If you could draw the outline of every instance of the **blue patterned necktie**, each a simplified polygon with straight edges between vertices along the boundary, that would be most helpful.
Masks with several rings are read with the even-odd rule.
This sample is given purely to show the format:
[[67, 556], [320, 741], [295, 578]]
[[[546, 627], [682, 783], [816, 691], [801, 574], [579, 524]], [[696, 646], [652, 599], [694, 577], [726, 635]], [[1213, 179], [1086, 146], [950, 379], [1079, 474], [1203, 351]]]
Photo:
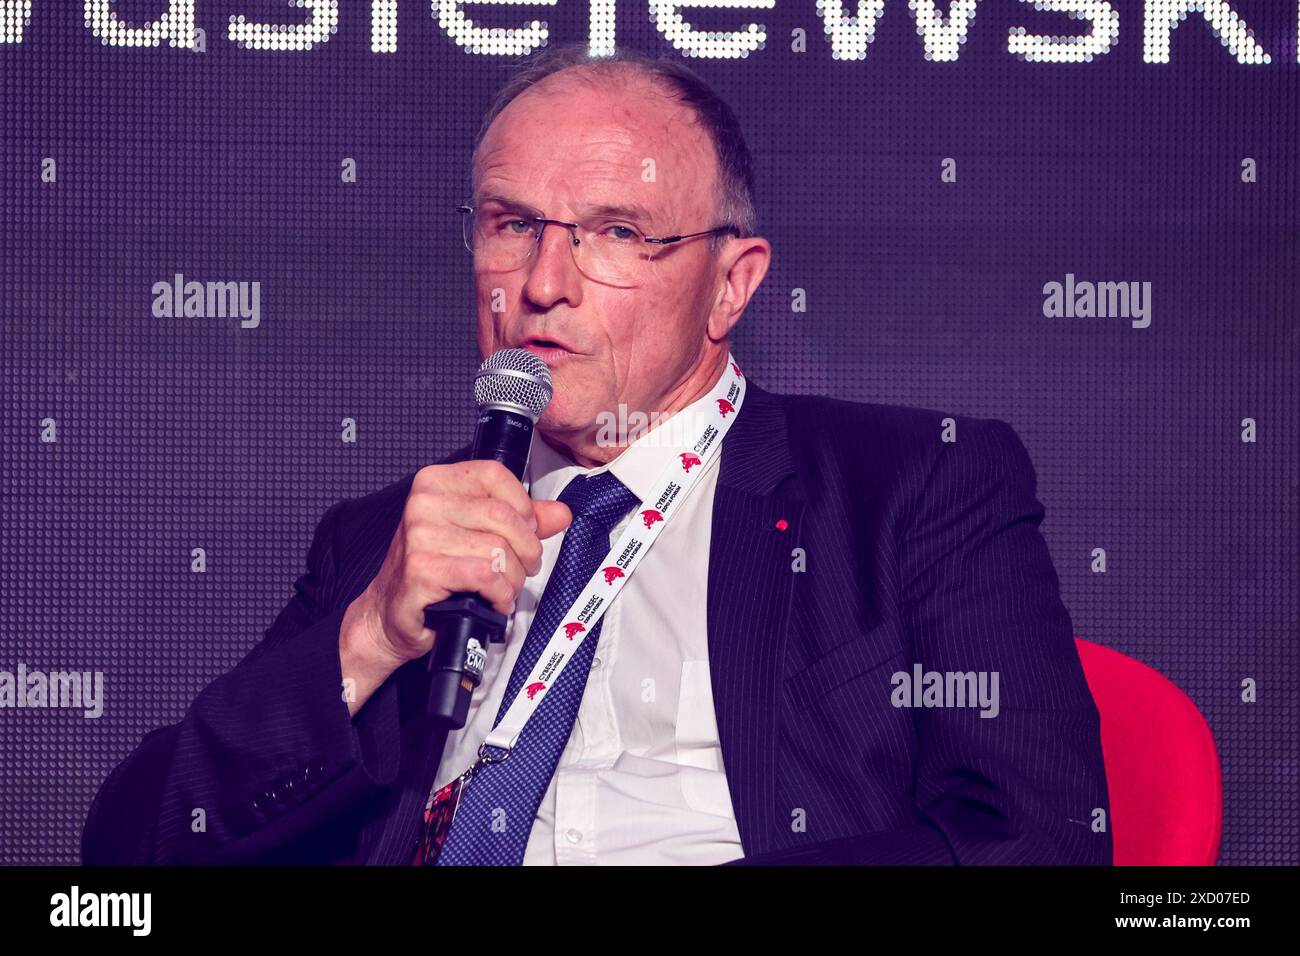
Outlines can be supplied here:
[[[463, 794], [447, 838], [436, 861], [437, 865], [521, 865], [533, 822], [576, 720], [601, 627], [603, 617], [581, 643], [524, 727], [507, 759], [480, 766]], [[592, 476], [577, 475], [559, 497], [574, 513], [525, 641], [516, 660], [494, 726], [501, 721], [564, 616], [597, 569], [610, 548], [609, 533], [639, 500], [609, 471]]]

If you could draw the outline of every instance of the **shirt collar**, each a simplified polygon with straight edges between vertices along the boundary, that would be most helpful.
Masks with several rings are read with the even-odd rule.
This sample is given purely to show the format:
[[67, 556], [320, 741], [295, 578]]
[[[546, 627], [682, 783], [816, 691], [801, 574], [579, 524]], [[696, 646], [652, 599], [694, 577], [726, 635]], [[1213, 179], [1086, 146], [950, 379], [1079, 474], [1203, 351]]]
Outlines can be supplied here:
[[679, 450], [673, 443], [660, 441], [664, 428], [683, 429], [682, 434], [692, 434], [696, 429], [695, 424], [712, 405], [711, 394], [726, 371], [726, 366], [705, 394], [643, 434], [610, 462], [594, 468], [584, 468], [576, 463], [566, 454], [555, 450], [539, 434], [535, 434], [526, 473], [526, 485], [532, 498], [556, 500], [573, 478], [580, 474], [594, 475], [609, 470], [642, 502], [650, 497], [659, 474], [676, 455]]

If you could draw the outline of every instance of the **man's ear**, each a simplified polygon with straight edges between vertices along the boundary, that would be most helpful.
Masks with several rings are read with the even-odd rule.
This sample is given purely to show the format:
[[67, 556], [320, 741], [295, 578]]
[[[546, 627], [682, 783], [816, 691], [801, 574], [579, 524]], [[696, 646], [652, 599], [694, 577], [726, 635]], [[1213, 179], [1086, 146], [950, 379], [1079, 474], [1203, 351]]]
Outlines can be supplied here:
[[721, 283], [710, 314], [707, 329], [709, 338], [714, 341], [723, 341], [739, 320], [749, 302], [766, 275], [771, 262], [771, 244], [760, 236], [730, 240], [720, 255]]

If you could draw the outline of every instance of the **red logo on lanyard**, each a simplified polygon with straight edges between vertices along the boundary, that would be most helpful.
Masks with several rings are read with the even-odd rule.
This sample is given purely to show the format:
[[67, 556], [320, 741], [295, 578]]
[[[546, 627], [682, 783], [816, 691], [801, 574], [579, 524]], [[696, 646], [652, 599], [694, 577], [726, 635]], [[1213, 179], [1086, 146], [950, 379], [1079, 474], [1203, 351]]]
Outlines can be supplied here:
[[611, 585], [617, 578], [621, 578], [625, 576], [624, 571], [616, 566], [610, 566], [603, 569], [606, 584]]
[[741, 372], [739, 368], [734, 361], [730, 363], [734, 373], [738, 377], [743, 377]]
[[535, 682], [527, 686], [526, 691], [529, 700], [535, 699], [536, 695], [546, 688], [546, 684], [542, 682]]
[[684, 471], [688, 473], [693, 466], [701, 464], [701, 460], [697, 455], [688, 452], [680, 453], [680, 456]]
[[726, 398], [720, 398], [716, 400], [720, 411], [721, 417], [725, 418], [728, 413], [733, 413], [735, 410], [734, 406]]
[[645, 525], [647, 529], [651, 528], [656, 522], [661, 522], [664, 520], [662, 514], [658, 511], [653, 509], [649, 509], [641, 512]]
[[585, 626], [579, 622], [571, 622], [564, 625], [565, 632], [568, 639], [572, 640], [576, 634], [580, 633], [586, 630]]

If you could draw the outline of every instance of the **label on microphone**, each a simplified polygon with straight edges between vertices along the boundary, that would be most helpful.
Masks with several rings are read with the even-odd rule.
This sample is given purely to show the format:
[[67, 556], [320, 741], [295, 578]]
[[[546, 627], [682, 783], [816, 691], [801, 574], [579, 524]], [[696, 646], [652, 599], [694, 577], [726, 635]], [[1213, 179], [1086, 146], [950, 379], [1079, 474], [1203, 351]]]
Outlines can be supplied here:
[[476, 687], [479, 683], [487, 660], [486, 651], [478, 640], [474, 638], [469, 638], [465, 653], [465, 672], [471, 676]]

